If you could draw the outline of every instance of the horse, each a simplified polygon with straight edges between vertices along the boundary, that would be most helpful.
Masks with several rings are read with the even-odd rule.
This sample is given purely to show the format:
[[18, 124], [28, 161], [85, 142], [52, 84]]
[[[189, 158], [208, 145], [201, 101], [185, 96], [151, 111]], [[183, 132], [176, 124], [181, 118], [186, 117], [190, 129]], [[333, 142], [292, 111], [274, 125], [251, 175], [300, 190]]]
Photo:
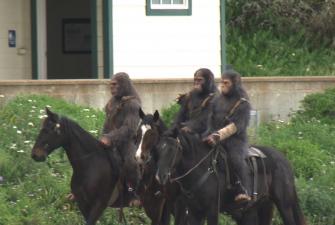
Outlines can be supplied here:
[[120, 153], [114, 148], [110, 149], [82, 128], [75, 122], [65, 117], [62, 117], [46, 108], [46, 112], [47, 116], [43, 122], [42, 127], [38, 135], [32, 150], [31, 156], [36, 161], [45, 161], [48, 155], [58, 148], [63, 147], [73, 169], [73, 173], [71, 181], [71, 190], [74, 195], [80, 211], [85, 219], [86, 225], [95, 225], [97, 221], [107, 207], [113, 202], [113, 207], [123, 207], [128, 205], [130, 200], [122, 197], [117, 198], [111, 199], [114, 195], [113, 190], [118, 190], [116, 187], [120, 177], [122, 163]]
[[142, 176], [138, 190], [139, 195], [143, 204], [145, 212], [152, 220], [152, 225], [168, 225], [170, 220], [170, 214], [173, 214], [175, 218], [175, 225], [185, 225], [185, 206], [181, 202], [179, 197], [179, 186], [173, 184], [162, 190], [160, 185], [155, 178], [156, 170], [157, 172], [156, 151], [156, 146], [159, 141], [159, 139], [167, 129], [166, 125], [164, 123], [160, 118], [157, 110], [152, 114], [145, 114], [141, 108], [139, 110], [139, 114], [141, 121], [138, 127], [137, 136], [137, 144], [138, 148], [136, 152], [135, 157], [140, 166], [142, 172]]
[[208, 225], [217, 225], [220, 212], [225, 212], [231, 215], [238, 225], [270, 225], [273, 215], [274, 204], [276, 206], [285, 225], [306, 225], [304, 217], [299, 205], [294, 180], [293, 172], [290, 164], [283, 154], [275, 149], [267, 147], [257, 147], [266, 157], [262, 159], [258, 156], [256, 168], [250, 168], [249, 175], [253, 177], [253, 172], [257, 173], [258, 182], [254, 182], [254, 192], [259, 194], [251, 201], [236, 203], [234, 201], [234, 197], [236, 193], [233, 188], [229, 188], [229, 182], [227, 178], [229, 171], [226, 160], [221, 159], [214, 156], [221, 155], [220, 149], [211, 147], [194, 134], [176, 131], [173, 136], [162, 136], [157, 146], [157, 164], [158, 168], [156, 176], [159, 182], [163, 185], [176, 182], [180, 184], [189, 211], [188, 220], [192, 225], [202, 225], [206, 219]]

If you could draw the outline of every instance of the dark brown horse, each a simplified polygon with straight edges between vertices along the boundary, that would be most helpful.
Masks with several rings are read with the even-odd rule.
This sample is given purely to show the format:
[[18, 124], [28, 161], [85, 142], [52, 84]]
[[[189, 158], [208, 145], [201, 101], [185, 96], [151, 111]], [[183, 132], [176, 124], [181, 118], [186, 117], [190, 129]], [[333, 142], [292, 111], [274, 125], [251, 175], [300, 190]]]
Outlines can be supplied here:
[[[42, 127], [32, 150], [32, 158], [37, 161], [45, 161], [48, 155], [58, 148], [63, 146], [73, 169], [73, 173], [71, 181], [71, 190], [75, 197], [79, 208], [85, 219], [87, 225], [94, 225], [104, 211], [108, 206], [111, 199], [112, 193], [115, 188], [120, 176], [120, 169], [122, 165], [119, 153], [115, 150], [108, 149], [99, 141], [73, 121], [65, 117], [61, 117], [46, 108], [47, 117], [44, 121]], [[120, 207], [129, 204], [125, 201], [121, 204], [114, 200], [115, 207]]]
[[[208, 225], [217, 225], [219, 212], [228, 212], [239, 225], [270, 225], [272, 219], [274, 206], [275, 204], [285, 225], [306, 225], [304, 217], [298, 203], [297, 195], [294, 183], [294, 176], [290, 164], [279, 151], [266, 147], [258, 147], [266, 156], [262, 164], [260, 157], [257, 159], [258, 163], [257, 170], [258, 177], [257, 188], [253, 191], [258, 193], [257, 200], [238, 204], [234, 203], [234, 190], [228, 187], [226, 162], [220, 158], [214, 157], [219, 149], [213, 149], [203, 142], [197, 137], [189, 133], [181, 132], [176, 131], [175, 137], [161, 137], [157, 147], [158, 166], [157, 177], [159, 181], [162, 185], [177, 182], [181, 185], [189, 213], [188, 218], [189, 223], [193, 225], [203, 225], [206, 219]], [[250, 167], [249, 175], [252, 176], [252, 171]]]
[[162, 191], [162, 187], [155, 178], [155, 176], [157, 169], [157, 159], [156, 146], [158, 143], [161, 136], [167, 129], [164, 123], [159, 117], [158, 110], [153, 114], [145, 114], [140, 108], [139, 113], [141, 122], [138, 128], [137, 137], [137, 144], [138, 148], [135, 155], [136, 159], [139, 163], [142, 170], [142, 177], [140, 185], [138, 189], [138, 193], [142, 201], [146, 213], [152, 220], [152, 225], [168, 225], [170, 220], [170, 215], [173, 214], [175, 218], [175, 225], [185, 225], [185, 206], [181, 203], [179, 186], [175, 184], [169, 185]]

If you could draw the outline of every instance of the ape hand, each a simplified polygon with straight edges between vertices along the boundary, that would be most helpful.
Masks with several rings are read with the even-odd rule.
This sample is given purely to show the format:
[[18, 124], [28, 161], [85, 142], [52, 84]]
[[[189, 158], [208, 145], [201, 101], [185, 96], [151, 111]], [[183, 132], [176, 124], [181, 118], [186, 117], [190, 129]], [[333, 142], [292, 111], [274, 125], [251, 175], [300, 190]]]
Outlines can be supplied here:
[[213, 133], [207, 136], [207, 137], [203, 139], [203, 143], [204, 142], [210, 145], [210, 146], [214, 146], [220, 141], [220, 137], [218, 133]]
[[100, 138], [100, 142], [101, 142], [107, 146], [110, 146], [111, 144], [111, 142], [109, 138], [105, 136], [103, 136]]
[[181, 128], [181, 131], [188, 133], [191, 133], [192, 131], [192, 129], [188, 128], [190, 127], [185, 126]]

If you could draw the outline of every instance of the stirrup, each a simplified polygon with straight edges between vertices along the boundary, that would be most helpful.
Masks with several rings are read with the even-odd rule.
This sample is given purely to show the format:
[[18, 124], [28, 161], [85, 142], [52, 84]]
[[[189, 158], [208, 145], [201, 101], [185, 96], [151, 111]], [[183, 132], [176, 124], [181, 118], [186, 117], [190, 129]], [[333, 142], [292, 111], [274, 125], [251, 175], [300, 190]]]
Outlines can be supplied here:
[[237, 202], [246, 201], [250, 201], [251, 199], [251, 197], [249, 195], [245, 194], [241, 194], [243, 193], [239, 194], [235, 197], [234, 201]]

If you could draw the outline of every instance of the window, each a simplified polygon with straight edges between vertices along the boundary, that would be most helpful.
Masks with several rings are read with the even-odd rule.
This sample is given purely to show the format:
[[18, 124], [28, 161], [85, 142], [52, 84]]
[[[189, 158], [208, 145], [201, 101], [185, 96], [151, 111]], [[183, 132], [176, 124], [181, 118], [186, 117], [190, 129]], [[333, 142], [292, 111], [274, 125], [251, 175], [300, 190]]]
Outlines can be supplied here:
[[164, 15], [162, 16], [168, 15], [172, 16], [177, 15], [186, 16], [191, 15], [192, 11], [192, 0], [146, 0], [146, 15], [151, 16], [157, 16]]

